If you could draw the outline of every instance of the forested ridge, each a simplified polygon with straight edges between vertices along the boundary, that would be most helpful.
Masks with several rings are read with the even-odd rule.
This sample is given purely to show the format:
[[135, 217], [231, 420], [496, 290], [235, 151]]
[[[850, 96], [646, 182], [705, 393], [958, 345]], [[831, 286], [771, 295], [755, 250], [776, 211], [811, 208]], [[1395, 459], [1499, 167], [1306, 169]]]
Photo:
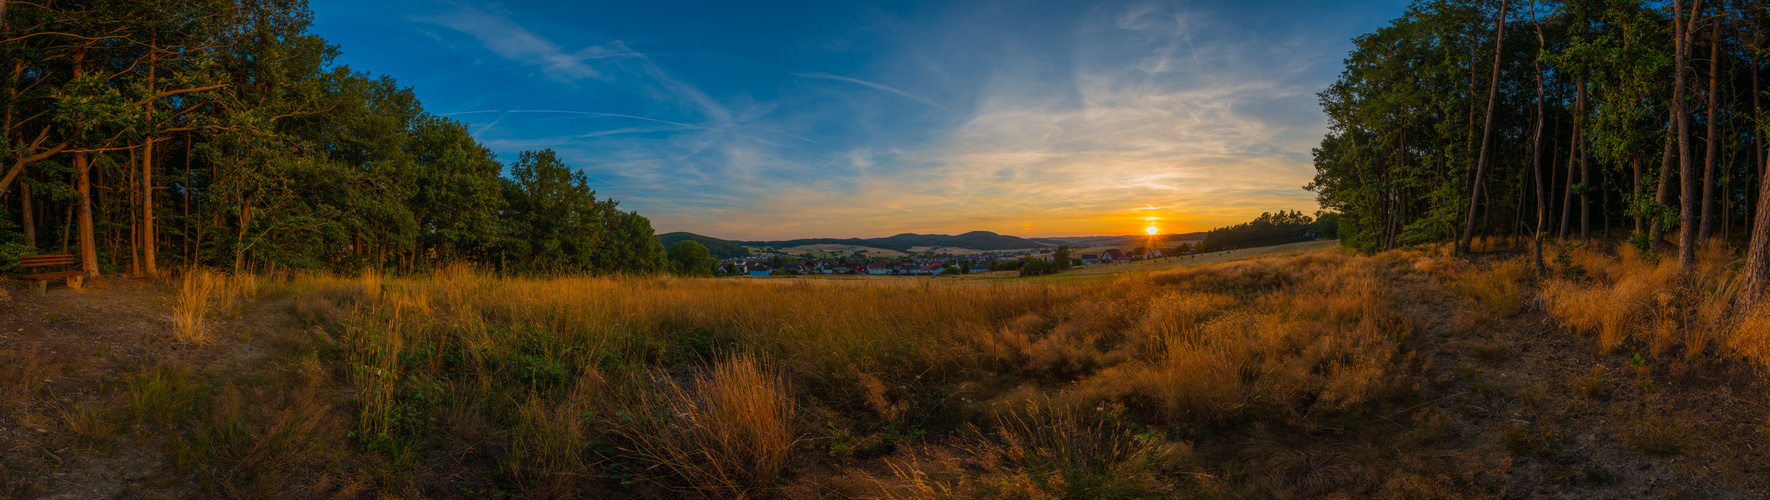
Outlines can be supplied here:
[[12, 1], [1, 3], [0, 65], [0, 207], [0, 270], [16, 265], [21, 253], [77, 253], [86, 272], [153, 275], [170, 266], [206, 266], [238, 271], [269, 268], [423, 270], [443, 262], [474, 262], [511, 272], [651, 272], [665, 269], [665, 254], [647, 219], [596, 196], [584, 178], [548, 151], [527, 151], [506, 171], [493, 152], [477, 142], [462, 123], [425, 112], [410, 87], [335, 62], [340, 49], [308, 31], [313, 15], [301, 0], [204, 0]]
[[1266, 212], [1249, 222], [1209, 230], [1199, 245], [1199, 251], [1217, 251], [1275, 245], [1314, 240], [1319, 238], [1328, 239], [1337, 237], [1337, 215], [1324, 213], [1317, 217], [1310, 217], [1298, 211], [1280, 211], [1276, 213]]
[[1765, 289], [1770, 206], [1765, 204], [1766, 125], [1764, 63], [1770, 19], [1762, 0], [1641, 2], [1612, 0], [1534, 2], [1475, 0], [1420, 0], [1390, 24], [1357, 39], [1339, 81], [1318, 95], [1330, 122], [1330, 132], [1313, 154], [1318, 175], [1306, 188], [1316, 192], [1323, 207], [1343, 214], [1338, 231], [1345, 245], [1369, 252], [1419, 243], [1453, 241], [1465, 252], [1474, 236], [1522, 236], [1535, 240], [1537, 268], [1542, 269], [1541, 239], [1628, 238], [1637, 246], [1675, 256], [1687, 274], [1700, 241], [1747, 246], [1746, 266], [1740, 304], [1755, 304]]

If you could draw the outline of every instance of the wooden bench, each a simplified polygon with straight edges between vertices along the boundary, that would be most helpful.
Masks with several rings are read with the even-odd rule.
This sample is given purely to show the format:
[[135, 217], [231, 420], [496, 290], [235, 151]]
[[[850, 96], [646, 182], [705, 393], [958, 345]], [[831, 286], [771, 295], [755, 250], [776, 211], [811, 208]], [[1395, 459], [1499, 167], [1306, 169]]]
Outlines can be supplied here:
[[[20, 276], [21, 279], [33, 281], [33, 291], [40, 295], [46, 293], [49, 279], [66, 278], [67, 287], [77, 289], [81, 287], [85, 272], [81, 270], [63, 270], [59, 271], [42, 272]], [[79, 261], [74, 254], [54, 254], [52, 255], [29, 255], [20, 257], [21, 267], [28, 268], [35, 267], [77, 265]]]

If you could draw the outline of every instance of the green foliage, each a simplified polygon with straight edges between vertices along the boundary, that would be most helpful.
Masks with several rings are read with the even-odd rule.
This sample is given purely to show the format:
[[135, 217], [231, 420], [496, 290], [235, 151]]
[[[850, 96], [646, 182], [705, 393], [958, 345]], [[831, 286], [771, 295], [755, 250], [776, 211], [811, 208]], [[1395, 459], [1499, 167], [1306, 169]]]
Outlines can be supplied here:
[[1039, 276], [1058, 273], [1064, 270], [1066, 266], [1060, 265], [1055, 259], [1051, 260], [1047, 260], [1031, 256], [1027, 256], [1024, 260], [1022, 265], [1018, 266], [1019, 273], [1018, 276], [1025, 277]]
[[1197, 244], [1205, 251], [1218, 251], [1236, 248], [1244, 248], [1266, 246], [1312, 240], [1319, 237], [1315, 220], [1296, 211], [1280, 211], [1276, 213], [1264, 213], [1253, 221], [1228, 227], [1214, 229], [1208, 232], [1205, 240]]
[[[1356, 38], [1339, 80], [1318, 95], [1331, 129], [1313, 153], [1317, 176], [1308, 186], [1326, 211], [1340, 214], [1336, 232], [1344, 245], [1367, 252], [1457, 239], [1469, 224], [1481, 235], [1571, 234], [1572, 228], [1604, 229], [1627, 217], [1666, 227], [1676, 223], [1678, 208], [1656, 204], [1656, 184], [1676, 178], [1677, 159], [1660, 164], [1672, 130], [1674, 73], [1689, 79], [1690, 161], [1706, 171], [1706, 158], [1714, 158], [1715, 194], [1706, 200], [1723, 220], [1749, 220], [1754, 193], [1740, 181], [1763, 177], [1751, 151], [1762, 123], [1753, 97], [1760, 43], [1753, 37], [1763, 30], [1762, 8], [1736, 4], [1712, 4], [1696, 17], [1691, 70], [1675, 73], [1670, 15], [1666, 5], [1624, 1], [1511, 3], [1502, 40], [1495, 39], [1499, 2], [1446, 0], [1414, 3], [1405, 14], [1373, 32]], [[1482, 197], [1471, 200], [1482, 141], [1491, 129], [1488, 170], [1482, 177]], [[1718, 99], [1707, 107], [1709, 48], [1718, 46]], [[1649, 249], [1647, 236], [1636, 234], [1634, 244]], [[1718, 40], [1711, 42], [1713, 22], [1722, 25]], [[1490, 91], [1495, 91], [1491, 119], [1487, 115]], [[1496, 88], [1487, 80], [1499, 64]], [[1708, 126], [1715, 126], [1717, 137], [1705, 137]]]
[[726, 259], [751, 256], [751, 252], [745, 247], [733, 242], [716, 238], [685, 232], [674, 232], [661, 235], [657, 238], [664, 246], [669, 247], [680, 241], [690, 240], [699, 243], [705, 247], [711, 255], [717, 259]]
[[718, 261], [712, 257], [707, 248], [692, 240], [681, 240], [670, 246], [668, 254], [671, 265], [671, 271], [677, 274], [687, 276], [712, 276], [718, 265]]
[[[354, 71], [336, 63], [339, 48], [308, 32], [313, 19], [304, 2], [182, 1], [149, 0], [136, 2], [10, 4], [4, 19], [11, 42], [0, 46], [8, 61], [20, 63], [0, 83], [0, 106], [9, 118], [0, 130], [0, 156], [13, 160], [63, 150], [25, 163], [21, 178], [31, 182], [38, 246], [65, 241], [78, 252], [77, 224], [69, 224], [81, 174], [93, 183], [93, 237], [98, 241], [132, 241], [142, 208], [135, 182], [144, 166], [152, 173], [158, 269], [189, 265], [229, 268], [378, 269], [413, 271], [464, 260], [519, 272], [659, 272], [665, 269], [664, 249], [653, 240], [648, 219], [616, 209], [614, 200], [597, 200], [584, 178], [546, 151], [525, 152], [507, 180], [493, 152], [477, 142], [463, 124], [425, 112], [412, 89], [388, 77]], [[96, 248], [102, 269], [127, 268], [135, 252], [127, 244]], [[22, 220], [10, 212], [0, 219], [0, 246], [16, 242]], [[92, 166], [77, 172], [75, 150]]]

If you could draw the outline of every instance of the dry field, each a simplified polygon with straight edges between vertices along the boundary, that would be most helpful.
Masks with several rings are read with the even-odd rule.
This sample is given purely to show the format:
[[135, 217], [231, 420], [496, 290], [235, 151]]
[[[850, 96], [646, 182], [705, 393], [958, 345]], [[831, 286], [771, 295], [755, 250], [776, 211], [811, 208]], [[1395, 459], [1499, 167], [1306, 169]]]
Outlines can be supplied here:
[[1770, 493], [1764, 367], [1770, 355], [1765, 318], [1734, 318], [1724, 305], [1735, 279], [1730, 253], [1711, 248], [1695, 280], [1675, 282], [1665, 264], [1626, 249], [1555, 246], [1550, 276], [1536, 277], [1517, 252], [1502, 249], [1463, 259], [1431, 248], [1361, 256], [1328, 245], [1307, 244], [1135, 272], [1064, 280], [759, 280], [644, 277], [506, 277], [458, 266], [419, 276], [225, 275], [197, 270], [159, 284], [137, 281], [31, 297], [11, 283], [0, 344], [0, 495], [81, 497], [974, 498], [1279, 498], [1650, 497], [1760, 498]]

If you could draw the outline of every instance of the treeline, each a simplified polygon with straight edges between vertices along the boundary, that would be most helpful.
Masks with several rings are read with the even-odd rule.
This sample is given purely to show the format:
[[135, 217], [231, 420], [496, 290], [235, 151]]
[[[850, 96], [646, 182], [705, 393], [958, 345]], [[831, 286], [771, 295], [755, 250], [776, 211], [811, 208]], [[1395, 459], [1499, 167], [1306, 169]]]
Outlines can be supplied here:
[[665, 253], [645, 218], [597, 198], [582, 176], [561, 163], [551, 151], [525, 152], [503, 177], [505, 167], [458, 122], [425, 112], [409, 87], [334, 63], [339, 48], [308, 32], [312, 16], [303, 1], [169, 0], [5, 2], [0, 23], [0, 207], [0, 267], [11, 267], [20, 253], [78, 253], [85, 270], [152, 275], [166, 266], [198, 265], [237, 270], [268, 268], [415, 270], [450, 261], [469, 261], [516, 272], [648, 272], [666, 269]]
[[1371, 34], [1358, 37], [1339, 81], [1319, 95], [1331, 129], [1313, 155], [1318, 174], [1311, 185], [1324, 208], [1343, 214], [1340, 235], [1344, 244], [1368, 252], [1419, 243], [1453, 241], [1465, 252], [1476, 235], [1535, 237], [1540, 270], [1542, 238], [1627, 237], [1642, 248], [1674, 247], [1683, 269], [1690, 270], [1698, 242], [1714, 239], [1749, 244], [1744, 304], [1758, 297], [1764, 285], [1770, 206], [1765, 206], [1765, 42], [1770, 23], [1763, 0], [1641, 2], [1610, 0], [1528, 2], [1480, 0], [1418, 0], [1403, 16]]
[[1250, 222], [1210, 230], [1206, 233], [1205, 239], [1197, 244], [1196, 252], [1212, 252], [1233, 249], [1277, 245], [1326, 238], [1337, 237], [1338, 216], [1331, 214], [1322, 214], [1319, 219], [1304, 215], [1299, 211], [1280, 211], [1275, 213], [1266, 212]]

